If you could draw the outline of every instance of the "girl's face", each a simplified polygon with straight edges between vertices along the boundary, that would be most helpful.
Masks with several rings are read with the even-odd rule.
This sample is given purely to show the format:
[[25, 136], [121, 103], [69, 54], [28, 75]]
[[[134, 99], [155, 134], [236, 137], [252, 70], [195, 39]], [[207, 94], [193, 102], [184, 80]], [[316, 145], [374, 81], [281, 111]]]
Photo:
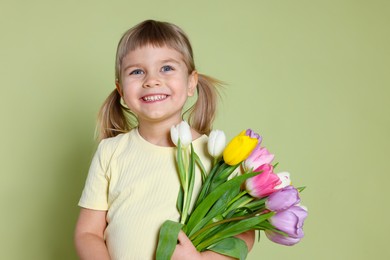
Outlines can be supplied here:
[[190, 74], [183, 60], [182, 54], [173, 49], [166, 47], [162, 47], [144, 46], [128, 53], [123, 60], [122, 64], [121, 79], [121, 84], [117, 83], [117, 87], [121, 94], [126, 104], [133, 113], [137, 115], [139, 123], [146, 122], [157, 122], [166, 121], [167, 124], [174, 125], [181, 121], [181, 117], [182, 109], [188, 97], [193, 95], [197, 84], [197, 75], [196, 70]]

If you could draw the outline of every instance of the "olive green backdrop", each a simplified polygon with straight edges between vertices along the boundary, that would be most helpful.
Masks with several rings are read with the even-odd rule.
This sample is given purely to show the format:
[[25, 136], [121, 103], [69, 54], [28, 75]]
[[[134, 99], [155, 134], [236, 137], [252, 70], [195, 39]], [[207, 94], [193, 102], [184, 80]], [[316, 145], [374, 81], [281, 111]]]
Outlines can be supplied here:
[[114, 87], [114, 58], [116, 45], [122, 33], [129, 27], [145, 19], [152, 18], [176, 23], [188, 33], [192, 41], [198, 70], [227, 82], [215, 127], [224, 130], [230, 138], [245, 128], [253, 128], [263, 135], [265, 144], [276, 156], [280, 170], [290, 170], [295, 185], [308, 187], [301, 196], [310, 212], [304, 228], [306, 236], [297, 246], [289, 247], [273, 244], [263, 235], [247, 259], [390, 259], [388, 242], [389, 222], [389, 184], [390, 78], [390, 1], [333, 0], [325, 1], [302, 0], [290, 1], [86, 1], [10, 1], [0, 0], [0, 56], [1, 170], [0, 259], [76, 259], [72, 239], [73, 231], [78, 212], [77, 204], [95, 147], [94, 132], [96, 114], [102, 101]]

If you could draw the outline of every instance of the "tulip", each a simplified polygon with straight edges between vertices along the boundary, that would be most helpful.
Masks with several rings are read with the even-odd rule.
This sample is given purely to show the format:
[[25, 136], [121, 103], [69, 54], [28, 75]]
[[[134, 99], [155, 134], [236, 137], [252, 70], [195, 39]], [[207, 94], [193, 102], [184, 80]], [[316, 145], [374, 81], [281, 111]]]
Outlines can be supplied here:
[[223, 152], [223, 158], [226, 164], [231, 165], [231, 166], [236, 165], [246, 159], [251, 153], [256, 146], [258, 142], [258, 139], [245, 135], [245, 130], [232, 139]]
[[191, 130], [189, 125], [186, 121], [182, 121], [181, 123], [175, 126], [172, 126], [170, 131], [171, 135], [172, 142], [177, 146], [178, 144], [178, 140], [180, 140], [181, 146], [182, 147], [188, 147], [189, 145], [192, 141], [192, 137]]
[[278, 173], [277, 175], [279, 178], [281, 182], [280, 184], [275, 187], [275, 189], [281, 189], [286, 187], [290, 185], [291, 185], [291, 183], [290, 174], [287, 172], [280, 172], [282, 173]]
[[249, 171], [257, 168], [264, 164], [269, 164], [273, 161], [274, 157], [274, 155], [270, 153], [269, 152], [265, 147], [260, 147], [262, 146], [258, 145], [257, 146], [250, 155], [244, 162], [243, 164], [244, 170]]
[[296, 238], [282, 235], [282, 234], [269, 230], [265, 230], [265, 233], [268, 238], [269, 239], [274, 242], [282, 245], [291, 246], [297, 243], [302, 239], [300, 238]]
[[246, 180], [246, 189], [250, 195], [257, 198], [261, 198], [267, 196], [272, 193], [277, 189], [274, 188], [282, 183], [278, 175], [274, 174], [273, 171], [273, 166], [269, 164], [264, 164], [259, 167], [254, 171], [257, 172], [261, 172], [261, 173], [253, 177]]
[[292, 206], [287, 209], [283, 211], [278, 212], [269, 219], [270, 223], [277, 229], [285, 233], [287, 237], [282, 238], [280, 236], [270, 233], [266, 236], [275, 242], [287, 245], [291, 245], [296, 243], [304, 236], [303, 229], [304, 220], [306, 219], [307, 215], [307, 209], [302, 206]]
[[245, 133], [245, 135], [246, 135], [252, 138], [256, 138], [258, 140], [258, 144], [259, 146], [262, 141], [262, 137], [257, 133], [250, 129], [247, 129]]
[[224, 132], [219, 130], [212, 130], [209, 135], [208, 146], [208, 150], [209, 154], [215, 158], [218, 158], [222, 153], [226, 145], [226, 136]]
[[279, 212], [287, 209], [288, 208], [297, 204], [300, 202], [299, 193], [297, 189], [296, 189], [292, 186], [288, 186], [275, 192], [271, 194], [270, 194], [265, 203], [266, 208], [272, 211]]

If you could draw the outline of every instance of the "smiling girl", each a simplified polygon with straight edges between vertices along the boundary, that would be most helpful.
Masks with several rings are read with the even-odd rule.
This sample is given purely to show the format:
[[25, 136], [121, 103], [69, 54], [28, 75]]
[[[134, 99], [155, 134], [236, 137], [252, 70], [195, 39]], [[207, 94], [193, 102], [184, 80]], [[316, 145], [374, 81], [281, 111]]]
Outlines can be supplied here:
[[[128, 30], [121, 39], [117, 48], [115, 89], [103, 104], [99, 116], [100, 143], [91, 164], [86, 183], [79, 204], [81, 208], [75, 234], [75, 244], [80, 259], [154, 259], [159, 230], [163, 222], [168, 219], [176, 221], [180, 218], [176, 206], [176, 200], [180, 185], [175, 162], [175, 149], [170, 137], [170, 127], [182, 122], [184, 107], [188, 98], [197, 92], [197, 100], [189, 112], [188, 120], [191, 126], [194, 149], [206, 167], [210, 167], [211, 159], [204, 150], [215, 114], [218, 81], [210, 77], [198, 73], [195, 68], [191, 45], [185, 33], [178, 27], [170, 23], [147, 20]], [[228, 257], [209, 251], [199, 253], [182, 231], [172, 259], [229, 259]], [[239, 235], [251, 249], [254, 237], [253, 231]], [[198, 170], [195, 186], [200, 187], [200, 174]]]

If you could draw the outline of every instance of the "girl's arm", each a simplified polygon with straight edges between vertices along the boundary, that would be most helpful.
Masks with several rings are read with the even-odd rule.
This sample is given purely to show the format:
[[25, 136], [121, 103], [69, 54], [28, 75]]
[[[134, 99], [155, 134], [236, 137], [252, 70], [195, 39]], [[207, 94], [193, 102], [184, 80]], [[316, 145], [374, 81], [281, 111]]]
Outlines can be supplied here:
[[[176, 248], [172, 257], [172, 260], [179, 260], [183, 259], [190, 260], [200, 260], [204, 259], [211, 260], [220, 260], [235, 259], [228, 256], [223, 255], [210, 251], [198, 252], [184, 232], [180, 231], [178, 238], [178, 244]], [[235, 236], [245, 241], [247, 245], [249, 252], [252, 248], [254, 243], [255, 235], [255, 231], [249, 231]]]
[[75, 236], [75, 244], [77, 253], [81, 260], [109, 260], [110, 258], [104, 239], [104, 231], [107, 225], [106, 220], [106, 215], [107, 211], [91, 210], [92, 209], [81, 208], [79, 217], [76, 225]]

